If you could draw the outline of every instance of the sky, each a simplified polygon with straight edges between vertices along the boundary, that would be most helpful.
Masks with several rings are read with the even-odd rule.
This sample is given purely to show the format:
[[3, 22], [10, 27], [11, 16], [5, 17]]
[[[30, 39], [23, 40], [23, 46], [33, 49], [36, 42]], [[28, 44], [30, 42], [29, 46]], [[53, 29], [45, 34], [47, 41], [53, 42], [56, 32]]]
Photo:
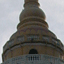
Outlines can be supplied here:
[[[23, 9], [24, 0], [0, 0], [0, 64], [2, 61], [2, 56], [3, 48], [4, 44], [8, 41], [12, 34], [16, 32], [18, 23], [21, 22], [19, 20], [19, 16], [21, 12], [24, 8]], [[46, 22], [48, 23], [50, 31], [51, 30], [55, 35], [56, 33], [57, 38], [61, 40], [64, 45], [64, 0], [39, 0], [40, 6], [40, 7], [44, 12], [46, 15]]]

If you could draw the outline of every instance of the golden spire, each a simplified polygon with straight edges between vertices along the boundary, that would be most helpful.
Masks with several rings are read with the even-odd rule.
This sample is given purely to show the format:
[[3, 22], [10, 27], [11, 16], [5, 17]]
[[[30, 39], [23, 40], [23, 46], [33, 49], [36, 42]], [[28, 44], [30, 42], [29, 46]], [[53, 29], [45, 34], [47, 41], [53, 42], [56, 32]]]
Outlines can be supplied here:
[[39, 8], [39, 5], [38, 0], [25, 0], [24, 6], [24, 10], [21, 12], [20, 16], [19, 20], [20, 18], [20, 22], [18, 26], [17, 25], [18, 29], [20, 26], [28, 21], [38, 21], [36, 22], [41, 21], [43, 23], [43, 27], [44, 25], [47, 29], [48, 27], [48, 25], [46, 21], [45, 22], [46, 17], [44, 12]]

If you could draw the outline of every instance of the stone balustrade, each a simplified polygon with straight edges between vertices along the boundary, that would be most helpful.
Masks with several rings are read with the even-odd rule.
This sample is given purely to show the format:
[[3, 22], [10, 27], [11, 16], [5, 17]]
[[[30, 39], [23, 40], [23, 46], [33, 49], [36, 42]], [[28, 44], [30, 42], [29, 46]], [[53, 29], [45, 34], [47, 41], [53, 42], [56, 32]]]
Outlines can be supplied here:
[[16, 57], [9, 59], [6, 61], [1, 64], [64, 64], [64, 61], [62, 59], [53, 57], [51, 56], [39, 54], [27, 54], [29, 55], [24, 55]]

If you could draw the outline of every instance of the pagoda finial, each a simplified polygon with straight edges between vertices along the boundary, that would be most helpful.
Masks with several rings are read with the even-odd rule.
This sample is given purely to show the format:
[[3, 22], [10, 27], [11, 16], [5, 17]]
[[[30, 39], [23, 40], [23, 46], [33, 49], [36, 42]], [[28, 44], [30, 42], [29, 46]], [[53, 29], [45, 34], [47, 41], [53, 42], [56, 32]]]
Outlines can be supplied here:
[[38, 2], [38, 0], [25, 0], [25, 2]]
[[40, 3], [39, 5], [38, 0], [25, 0], [25, 2], [24, 7], [28, 5], [26, 4], [31, 5], [29, 4], [33, 5], [37, 5], [39, 8]]

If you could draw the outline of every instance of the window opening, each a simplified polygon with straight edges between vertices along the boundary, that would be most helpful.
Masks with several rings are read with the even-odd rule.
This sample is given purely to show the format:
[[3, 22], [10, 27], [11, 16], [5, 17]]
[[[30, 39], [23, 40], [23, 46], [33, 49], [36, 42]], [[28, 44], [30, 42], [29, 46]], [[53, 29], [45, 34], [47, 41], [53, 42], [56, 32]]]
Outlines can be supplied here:
[[38, 54], [37, 50], [35, 49], [31, 49], [29, 52], [29, 54]]

